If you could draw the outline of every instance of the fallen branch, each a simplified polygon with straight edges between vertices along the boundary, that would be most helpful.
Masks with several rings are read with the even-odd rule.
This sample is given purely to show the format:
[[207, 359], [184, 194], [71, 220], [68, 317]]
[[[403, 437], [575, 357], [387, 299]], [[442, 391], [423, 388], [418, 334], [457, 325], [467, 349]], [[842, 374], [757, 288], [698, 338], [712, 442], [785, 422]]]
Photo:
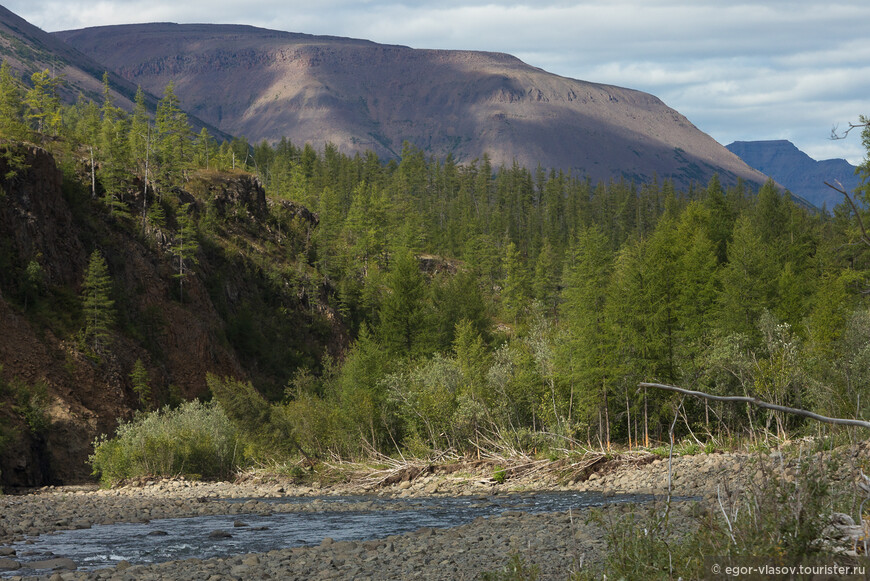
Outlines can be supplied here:
[[715, 401], [748, 403], [759, 407], [806, 417], [822, 422], [840, 425], [847, 425], [870, 428], [870, 422], [855, 419], [833, 418], [824, 416], [805, 410], [768, 403], [753, 397], [739, 396], [717, 396], [698, 391], [694, 391], [669, 385], [654, 383], [640, 383], [638, 387], [648, 387], [672, 391], [683, 394]]

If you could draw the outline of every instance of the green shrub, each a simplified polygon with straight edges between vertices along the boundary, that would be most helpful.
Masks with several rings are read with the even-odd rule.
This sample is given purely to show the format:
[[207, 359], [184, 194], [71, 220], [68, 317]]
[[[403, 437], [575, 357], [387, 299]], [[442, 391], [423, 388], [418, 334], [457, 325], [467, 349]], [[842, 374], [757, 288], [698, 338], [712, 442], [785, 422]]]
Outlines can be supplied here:
[[727, 558], [769, 558], [771, 563], [790, 563], [828, 551], [822, 541], [824, 528], [830, 523], [833, 510], [846, 510], [849, 495], [832, 487], [837, 467], [833, 460], [819, 459], [803, 460], [793, 467], [795, 476], [788, 477], [779, 461], [759, 458], [758, 473], [743, 494], [731, 494], [724, 488], [712, 511], [704, 511], [687, 524], [688, 517], [674, 518], [673, 510], [658, 503], [647, 507], [636, 507], [624, 514], [615, 514], [614, 510], [597, 510], [590, 513], [590, 520], [603, 528], [608, 550], [600, 571], [588, 570], [577, 579], [611, 578], [616, 579], [691, 579], [706, 578], [703, 555]]
[[[15, 377], [11, 382], [6, 382], [0, 379], [0, 399], [7, 397], [12, 400], [11, 410], [24, 420], [31, 432], [39, 435], [49, 428], [51, 421], [47, 413], [49, 402], [46, 383], [39, 381], [34, 384], [28, 384]], [[0, 446], [5, 441], [4, 432], [0, 431]], [[4, 369], [0, 365], [0, 372]]]
[[503, 484], [506, 479], [506, 472], [504, 468], [500, 467], [496, 467], [493, 476], [493, 480], [499, 484]]
[[161, 476], [196, 475], [203, 478], [226, 478], [236, 471], [242, 459], [237, 432], [223, 411], [217, 404], [192, 401], [173, 409], [168, 407], [148, 414], [138, 413], [131, 422], [121, 422], [113, 438], [103, 435], [94, 442], [94, 453], [89, 459], [94, 474], [100, 476], [102, 482], [108, 485], [124, 479], [145, 476]]
[[305, 454], [298, 441], [291, 419], [283, 405], [270, 403], [256, 390], [250, 382], [243, 382], [230, 377], [221, 378], [209, 373], [207, 377], [207, 382], [212, 394], [244, 441], [246, 454], [260, 461], [278, 461], [283, 460], [298, 452]]

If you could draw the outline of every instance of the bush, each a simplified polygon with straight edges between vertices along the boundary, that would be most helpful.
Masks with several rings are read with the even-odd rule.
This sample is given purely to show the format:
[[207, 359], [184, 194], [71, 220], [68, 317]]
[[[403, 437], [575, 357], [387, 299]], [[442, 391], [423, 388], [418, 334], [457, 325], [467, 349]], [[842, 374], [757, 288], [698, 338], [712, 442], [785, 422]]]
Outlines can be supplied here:
[[790, 468], [795, 474], [788, 476], [782, 463], [760, 457], [757, 475], [742, 494], [732, 494], [726, 489], [721, 491], [721, 498], [711, 511], [704, 511], [689, 524], [686, 517], [675, 519], [671, 511], [659, 504], [634, 509], [625, 514], [615, 515], [613, 510], [595, 510], [590, 515], [590, 520], [603, 528], [608, 551], [601, 571], [588, 571], [578, 578], [649, 579], [706, 578], [703, 555], [723, 558], [768, 558], [770, 563], [785, 564], [828, 552], [823, 540], [825, 527], [830, 523], [834, 510], [845, 510], [849, 495], [831, 486], [836, 480], [837, 463], [820, 456], [812, 459], [802, 459]]
[[237, 432], [223, 411], [217, 404], [192, 401], [173, 409], [167, 407], [148, 414], [138, 413], [131, 422], [121, 422], [113, 438], [103, 435], [94, 442], [94, 453], [89, 459], [94, 475], [99, 475], [103, 483], [109, 485], [125, 479], [146, 476], [174, 476], [183, 475], [207, 478], [226, 478], [236, 471], [242, 459]]
[[207, 377], [207, 383], [214, 397], [226, 414], [230, 423], [235, 426], [244, 441], [246, 454], [260, 461], [278, 461], [286, 459], [296, 452], [301, 452], [305, 455], [297, 440], [291, 420], [284, 407], [278, 404], [270, 404], [253, 386], [250, 382], [243, 382], [229, 377], [221, 378], [209, 373]]

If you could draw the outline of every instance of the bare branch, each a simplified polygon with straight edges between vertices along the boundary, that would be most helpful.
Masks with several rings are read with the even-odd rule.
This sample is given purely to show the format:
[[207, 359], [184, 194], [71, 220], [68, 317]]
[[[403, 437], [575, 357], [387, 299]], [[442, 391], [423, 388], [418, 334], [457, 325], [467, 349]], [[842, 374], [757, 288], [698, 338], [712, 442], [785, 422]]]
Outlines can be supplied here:
[[845, 197], [855, 214], [857, 218], [860, 229], [862, 233], [861, 240], [870, 246], [870, 238], [864, 224], [859, 211], [853, 200], [849, 194], [838, 180], [835, 180], [836, 186], [826, 181], [825, 180], [824, 184], [840, 193]]
[[870, 428], [870, 422], [854, 419], [832, 418], [813, 413], [805, 410], [768, 403], [753, 397], [737, 396], [717, 396], [698, 391], [694, 391], [669, 385], [654, 383], [640, 383], [639, 387], [649, 387], [671, 391], [686, 395], [717, 401], [749, 403], [759, 407], [806, 417], [822, 422], [840, 425], [849, 425], [867, 428]]
[[831, 131], [830, 140], [838, 140], [845, 139], [851, 131], [857, 128], [863, 128], [868, 126], [868, 123], [859, 123], [857, 124], [850, 122], [847, 129], [841, 133], [837, 132], [838, 127], [834, 126]]

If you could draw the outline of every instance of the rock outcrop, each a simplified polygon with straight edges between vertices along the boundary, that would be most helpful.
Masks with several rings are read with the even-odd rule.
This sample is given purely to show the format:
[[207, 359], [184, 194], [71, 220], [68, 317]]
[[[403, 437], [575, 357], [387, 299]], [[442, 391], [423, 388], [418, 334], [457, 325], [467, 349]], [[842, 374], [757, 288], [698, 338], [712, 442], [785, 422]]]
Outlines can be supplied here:
[[[225, 279], [239, 298], [250, 294], [251, 276], [263, 277], [254, 267], [247, 273], [241, 257], [235, 267], [223, 265], [224, 255], [214, 251], [204, 254], [193, 274], [185, 278], [183, 300], [179, 300], [171, 247], [172, 232], [153, 227], [143, 236], [139, 228], [112, 216], [104, 206], [90, 199], [90, 192], [76, 183], [66, 183], [52, 156], [36, 146], [17, 147], [25, 166], [14, 177], [0, 181], [0, 412], [0, 486], [31, 486], [84, 481], [91, 475], [86, 461], [97, 435], [113, 432], [119, 418], [130, 418], [136, 409], [149, 408], [177, 398], [189, 399], [206, 393], [206, 373], [248, 378], [248, 374], [227, 337], [227, 314], [233, 311], [233, 299], [218, 294], [222, 307], [215, 306], [215, 288], [209, 288], [209, 272], [229, 272]], [[212, 173], [194, 175], [179, 196], [192, 201], [198, 211], [234, 212], [234, 221], [243, 223], [240, 231], [269, 237], [270, 206], [258, 181], [252, 175]], [[79, 294], [91, 251], [99, 250], [106, 259], [113, 284], [118, 323], [112, 330], [112, 345], [93, 352], [78, 336], [83, 324]], [[130, 374], [137, 359], [142, 361], [148, 372], [153, 397], [144, 407], [133, 390]], [[38, 264], [43, 274], [38, 290], [27, 291], [24, 279], [30, 263]], [[33, 429], [24, 416], [32, 393], [34, 410], [49, 423], [47, 429]], [[307, 209], [291, 204], [303, 219], [317, 220]], [[0, 176], [11, 169], [0, 154]], [[304, 314], [295, 325], [304, 326]]]
[[561, 77], [527, 64], [508, 54], [467, 51], [425, 50], [345, 38], [325, 37], [230, 25], [182, 25], [163, 23], [100, 27], [55, 33], [57, 37], [145, 89], [159, 94], [170, 80], [185, 109], [229, 133], [246, 136], [252, 142], [277, 141], [284, 137], [297, 144], [310, 143], [318, 149], [331, 142], [343, 153], [374, 151], [382, 158], [401, 157], [405, 141], [433, 155], [467, 163], [488, 153], [493, 165], [557, 168], [588, 176], [594, 181], [625, 178], [635, 180], [672, 179], [678, 187], [705, 182], [716, 172], [725, 184], [741, 179], [762, 185], [766, 179], [653, 95], [629, 89]]

